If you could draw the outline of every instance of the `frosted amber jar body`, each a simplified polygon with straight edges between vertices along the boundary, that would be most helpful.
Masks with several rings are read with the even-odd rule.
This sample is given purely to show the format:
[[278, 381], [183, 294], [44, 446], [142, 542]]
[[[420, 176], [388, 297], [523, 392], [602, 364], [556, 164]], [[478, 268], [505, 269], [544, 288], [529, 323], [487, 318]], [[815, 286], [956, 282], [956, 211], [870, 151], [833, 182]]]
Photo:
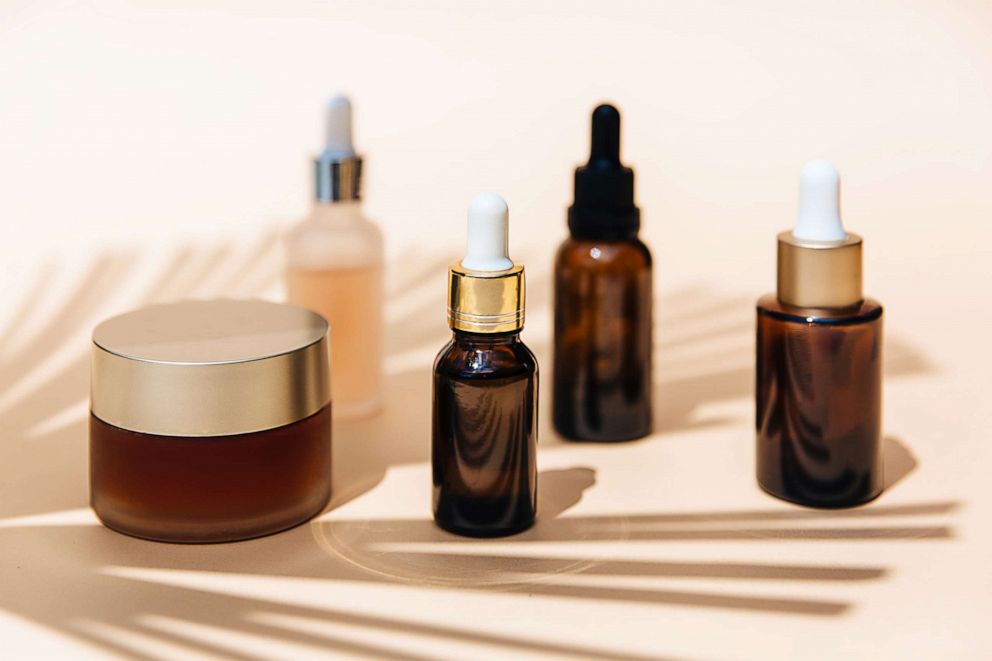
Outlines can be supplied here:
[[118, 532], [158, 541], [194, 543], [232, 541], [276, 532], [305, 521], [325, 507], [331, 492], [331, 409], [328, 370], [327, 323], [321, 316], [303, 308], [263, 301], [193, 301], [149, 307], [106, 320], [94, 330], [91, 378], [90, 457], [91, 506], [103, 523]]
[[323, 509], [330, 497], [330, 405], [311, 416], [286, 426], [258, 432], [226, 436], [200, 437], [181, 437], [146, 434], [114, 427], [91, 415], [90, 426], [91, 504], [103, 523], [116, 531], [148, 539], [177, 542], [214, 542], [250, 538], [277, 532], [305, 521]]

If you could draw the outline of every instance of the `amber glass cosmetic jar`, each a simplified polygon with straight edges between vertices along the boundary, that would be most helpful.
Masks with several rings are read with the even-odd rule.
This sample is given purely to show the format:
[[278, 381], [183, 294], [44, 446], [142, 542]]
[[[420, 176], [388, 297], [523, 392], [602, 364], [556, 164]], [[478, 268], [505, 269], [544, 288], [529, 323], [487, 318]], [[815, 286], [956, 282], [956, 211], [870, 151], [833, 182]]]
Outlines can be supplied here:
[[167, 542], [220, 542], [249, 538], [276, 532], [307, 520], [326, 506], [330, 493], [331, 427], [327, 322], [319, 315], [299, 307], [259, 301], [214, 300], [150, 306], [106, 320], [93, 331], [90, 438], [91, 505], [105, 526], [130, 535]]

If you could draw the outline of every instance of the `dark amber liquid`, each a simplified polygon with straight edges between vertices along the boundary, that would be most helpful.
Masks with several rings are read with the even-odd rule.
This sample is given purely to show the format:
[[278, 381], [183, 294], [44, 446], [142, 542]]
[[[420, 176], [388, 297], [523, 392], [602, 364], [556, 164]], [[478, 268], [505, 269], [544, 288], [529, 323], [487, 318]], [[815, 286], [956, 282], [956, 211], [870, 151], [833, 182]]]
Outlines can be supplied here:
[[881, 429], [882, 382], [882, 306], [870, 298], [854, 308], [842, 310], [816, 310], [781, 305], [774, 295], [765, 295], [757, 304], [756, 422], [757, 432], [757, 478], [762, 488], [778, 497], [804, 505], [820, 507], [842, 507], [860, 504], [876, 497], [883, 488]]
[[536, 359], [516, 333], [492, 335], [455, 332], [452, 341], [439, 353], [434, 366], [432, 449], [434, 518], [439, 526], [454, 533], [476, 537], [488, 537], [512, 534], [531, 527], [536, 517], [537, 471], [536, 463], [538, 372]]
[[331, 439], [330, 404], [311, 416], [283, 427], [252, 433], [213, 437], [177, 437], [140, 433], [118, 428], [90, 415], [91, 505], [106, 526], [127, 534], [158, 541], [181, 542], [216, 542], [250, 538], [279, 531], [309, 519], [323, 508], [330, 496]]
[[553, 424], [560, 435], [571, 440], [602, 441], [622, 441], [643, 437], [651, 432], [651, 390], [652, 262], [648, 248], [635, 237], [624, 241], [602, 241], [571, 238], [565, 241], [558, 251], [555, 270], [554, 361]]

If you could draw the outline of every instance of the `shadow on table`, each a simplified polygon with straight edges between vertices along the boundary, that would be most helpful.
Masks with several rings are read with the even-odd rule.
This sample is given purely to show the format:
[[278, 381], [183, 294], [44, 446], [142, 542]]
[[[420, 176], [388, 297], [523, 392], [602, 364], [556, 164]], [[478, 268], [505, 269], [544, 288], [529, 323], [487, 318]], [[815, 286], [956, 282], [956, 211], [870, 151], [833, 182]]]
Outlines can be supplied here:
[[[217, 546], [175, 546], [133, 540], [92, 525], [66, 526], [16, 518], [87, 507], [86, 415], [89, 345], [72, 339], [79, 328], [91, 328], [141, 262], [139, 254], [101, 256], [50, 316], [39, 303], [50, 295], [54, 272], [43, 270], [21, 300], [19, 311], [0, 333], [0, 569], [0, 609], [132, 657], [145, 655], [133, 641], [148, 640], [233, 658], [257, 658], [211, 642], [210, 631], [241, 633], [325, 650], [400, 659], [422, 658], [401, 648], [314, 629], [327, 623], [497, 647], [506, 652], [527, 651], [599, 658], [638, 659], [606, 649], [483, 633], [473, 624], [449, 627], [344, 611], [338, 608], [293, 606], [273, 600], [225, 594], [179, 585], [170, 570], [378, 583], [400, 590], [412, 585], [480, 592], [514, 592], [597, 602], [601, 600], [823, 617], [843, 614], [852, 605], [842, 600], [751, 595], [733, 588], [733, 581], [867, 582], [885, 577], [886, 567], [683, 561], [600, 557], [582, 551], [584, 541], [810, 542], [950, 539], [949, 526], [913, 523], [913, 517], [950, 515], [957, 504], [949, 502], [894, 506], [877, 505], [841, 512], [818, 512], [791, 508], [762, 511], [564, 516], [594, 480], [593, 469], [582, 467], [541, 473], [541, 519], [531, 531], [497, 543], [459, 538], [438, 530], [428, 519], [356, 521], [328, 518], [269, 538]], [[430, 359], [449, 336], [441, 315], [424, 304], [442, 298], [446, 258], [427, 258], [391, 272], [386, 354], [403, 364], [387, 378], [387, 408], [378, 418], [335, 424], [333, 508], [377, 485], [391, 466], [428, 461]], [[662, 434], [738, 422], [696, 415], [708, 404], [747, 397], [750, 390], [751, 309], [744, 299], [726, 299], [703, 287], [665, 294], [660, 299], [657, 397]], [[225, 246], [177, 251], [154, 279], [121, 309], [187, 297], [256, 296], [277, 282], [280, 268], [277, 237], [271, 233], [242, 251]], [[917, 465], [911, 453], [898, 439], [887, 440], [887, 482], [891, 487]], [[895, 376], [930, 369], [920, 355], [889, 341], [889, 359]], [[651, 580], [726, 579], [726, 590], [655, 589]], [[537, 278], [531, 293], [532, 306], [550, 305], [547, 278]], [[563, 543], [570, 552], [561, 558], [531, 549], [545, 542]], [[555, 449], [553, 434], [545, 428], [542, 452]], [[51, 367], [48, 360], [59, 351], [69, 359]]]
[[[0, 544], [4, 557], [0, 608], [132, 657], [143, 655], [135, 639], [166, 643], [200, 654], [219, 654], [233, 658], [256, 658], [215, 642], [215, 634], [255, 636], [314, 649], [394, 659], [425, 658], [379, 640], [375, 633], [397, 632], [500, 649], [504, 653], [528, 651], [588, 658], [641, 659], [611, 650], [487, 633], [472, 625], [426, 623], [416, 617], [384, 617], [335, 607], [334, 582], [389, 584], [396, 590], [439, 589], [438, 599], [451, 599], [452, 590], [479, 593], [519, 593], [600, 603], [606, 601], [819, 617], [842, 616], [853, 604], [839, 599], [748, 594], [746, 587], [760, 581], [816, 584], [869, 582], [884, 578], [889, 571], [881, 564], [838, 565], [754, 562], [684, 561], [602, 557], [582, 551], [587, 542], [698, 541], [733, 543], [919, 541], [952, 539], [953, 529], [941, 520], [958, 508], [957, 502], [934, 502], [822, 511], [786, 507], [744, 511], [566, 516], [596, 479], [592, 468], [543, 471], [539, 522], [529, 532], [499, 540], [470, 540], [441, 531], [428, 519], [370, 520], [322, 519], [275, 536], [233, 544], [191, 546], [150, 543], [120, 535], [95, 525], [63, 526], [15, 526], [0, 528]], [[244, 582], [268, 576], [326, 582], [327, 598], [306, 606], [256, 596], [262, 589]], [[723, 587], [703, 589], [655, 587], [658, 579], [727, 581]], [[189, 571], [230, 578], [209, 590], [193, 587]], [[335, 625], [353, 626], [372, 633], [358, 637], [341, 634]], [[557, 543], [554, 555], [541, 550], [549, 542]], [[412, 600], [424, 596], [393, 593]]]

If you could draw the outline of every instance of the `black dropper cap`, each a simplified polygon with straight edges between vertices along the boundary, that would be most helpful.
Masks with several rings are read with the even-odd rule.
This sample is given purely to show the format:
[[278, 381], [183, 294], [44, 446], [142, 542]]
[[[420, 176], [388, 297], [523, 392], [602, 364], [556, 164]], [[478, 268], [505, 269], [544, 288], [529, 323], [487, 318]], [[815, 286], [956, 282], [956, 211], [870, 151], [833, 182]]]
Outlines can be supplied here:
[[574, 184], [574, 201], [568, 212], [568, 225], [573, 236], [577, 238], [600, 239], [622, 239], [637, 233], [640, 223], [640, 213], [634, 202], [634, 174], [632, 169], [624, 166], [620, 160], [620, 113], [613, 105], [604, 104], [597, 107], [592, 114], [591, 154], [587, 165], [576, 168]]

